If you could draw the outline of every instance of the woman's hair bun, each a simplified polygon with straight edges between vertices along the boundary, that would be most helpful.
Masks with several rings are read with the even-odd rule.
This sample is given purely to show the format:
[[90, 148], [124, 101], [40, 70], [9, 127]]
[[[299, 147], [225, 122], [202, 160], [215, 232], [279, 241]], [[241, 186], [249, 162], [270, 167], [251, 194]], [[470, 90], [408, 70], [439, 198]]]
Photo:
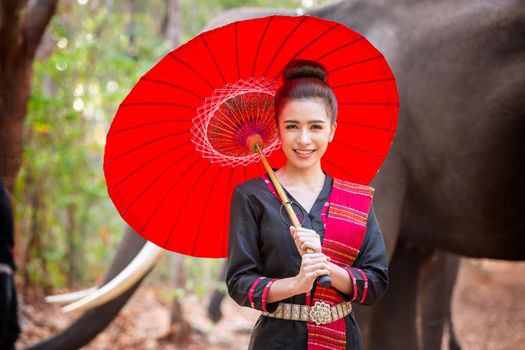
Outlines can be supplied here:
[[319, 79], [324, 82], [328, 81], [327, 80], [328, 74], [325, 68], [319, 63], [314, 61], [306, 60], [293, 60], [288, 63], [284, 69], [284, 80], [286, 81], [294, 79], [303, 78], [315, 78]]

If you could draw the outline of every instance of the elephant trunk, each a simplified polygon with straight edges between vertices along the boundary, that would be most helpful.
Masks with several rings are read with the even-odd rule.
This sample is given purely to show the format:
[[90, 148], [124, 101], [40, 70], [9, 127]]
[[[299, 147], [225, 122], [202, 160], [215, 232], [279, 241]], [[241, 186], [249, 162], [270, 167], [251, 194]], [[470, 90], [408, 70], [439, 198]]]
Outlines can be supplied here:
[[[133, 294], [149, 271], [125, 292], [115, 299], [105, 304], [85, 312], [65, 329], [53, 336], [27, 348], [29, 350], [61, 350], [78, 349], [87, 344], [108, 326]], [[128, 228], [125, 233], [124, 237], [119, 246], [117, 253], [103, 282], [105, 284], [110, 281], [132, 261], [144, 245], [146, 241], [132, 230]]]

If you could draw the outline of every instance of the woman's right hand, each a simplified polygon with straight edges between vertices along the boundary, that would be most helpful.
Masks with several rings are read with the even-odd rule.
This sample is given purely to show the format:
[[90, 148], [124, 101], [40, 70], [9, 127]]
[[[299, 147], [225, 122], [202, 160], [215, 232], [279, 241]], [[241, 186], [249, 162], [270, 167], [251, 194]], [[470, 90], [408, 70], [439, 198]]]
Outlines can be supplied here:
[[324, 275], [330, 275], [329, 258], [325, 255], [321, 253], [307, 253], [302, 256], [302, 260], [300, 269], [299, 274], [295, 276], [298, 293], [305, 293], [310, 292], [317, 277]]

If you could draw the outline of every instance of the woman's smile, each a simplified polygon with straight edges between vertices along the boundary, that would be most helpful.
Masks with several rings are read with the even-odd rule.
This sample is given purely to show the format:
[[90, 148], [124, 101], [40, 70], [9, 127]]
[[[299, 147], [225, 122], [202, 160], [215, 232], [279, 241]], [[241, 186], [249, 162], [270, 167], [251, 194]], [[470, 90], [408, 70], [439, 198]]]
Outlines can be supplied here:
[[307, 158], [315, 152], [315, 150], [309, 150], [295, 149], [294, 152], [296, 152], [299, 157], [302, 158]]

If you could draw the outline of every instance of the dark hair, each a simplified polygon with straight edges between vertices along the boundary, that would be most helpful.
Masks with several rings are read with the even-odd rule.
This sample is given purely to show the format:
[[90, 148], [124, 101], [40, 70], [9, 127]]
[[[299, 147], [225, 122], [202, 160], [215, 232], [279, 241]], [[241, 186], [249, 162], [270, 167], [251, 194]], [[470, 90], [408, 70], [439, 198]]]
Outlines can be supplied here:
[[277, 121], [286, 103], [291, 100], [298, 99], [318, 99], [324, 105], [326, 113], [332, 124], [336, 122], [338, 107], [337, 101], [334, 93], [326, 82], [328, 74], [325, 68], [318, 62], [307, 60], [292, 60], [284, 67], [283, 74], [284, 83], [277, 91], [274, 100], [274, 106], [276, 121]]

